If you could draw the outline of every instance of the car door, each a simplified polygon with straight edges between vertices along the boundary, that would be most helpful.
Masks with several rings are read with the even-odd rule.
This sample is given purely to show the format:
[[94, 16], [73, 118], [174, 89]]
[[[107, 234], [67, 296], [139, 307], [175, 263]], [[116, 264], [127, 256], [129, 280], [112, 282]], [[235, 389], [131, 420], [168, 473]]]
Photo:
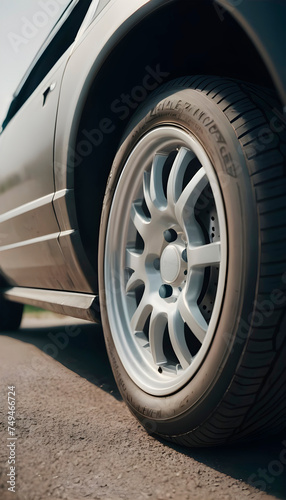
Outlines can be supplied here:
[[53, 150], [56, 116], [62, 77], [72, 44], [89, 6], [91, 0], [72, 1], [57, 22], [21, 85], [11, 105], [3, 125], [0, 140], [0, 268], [8, 283], [24, 287], [61, 288], [64, 280], [60, 270], [64, 268], [64, 259], [58, 242], [59, 228], [52, 204], [54, 195]]

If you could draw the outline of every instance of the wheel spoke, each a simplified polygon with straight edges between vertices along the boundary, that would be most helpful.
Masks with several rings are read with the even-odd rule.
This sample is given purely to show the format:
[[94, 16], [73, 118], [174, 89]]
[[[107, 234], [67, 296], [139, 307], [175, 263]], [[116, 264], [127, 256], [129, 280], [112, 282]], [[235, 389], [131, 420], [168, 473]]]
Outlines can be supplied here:
[[153, 357], [155, 364], [163, 364], [167, 362], [163, 349], [163, 343], [164, 333], [167, 322], [167, 316], [154, 310], [153, 311], [150, 318], [149, 335], [149, 341], [150, 345], [151, 353]]
[[152, 311], [152, 307], [150, 303], [147, 299], [148, 295], [145, 288], [145, 290], [143, 296], [131, 320], [131, 328], [134, 332], [138, 331], [142, 331], [148, 318], [148, 317]]
[[[197, 202], [203, 190], [207, 186], [208, 182], [206, 173], [203, 166], [194, 176], [185, 188], [176, 203], [175, 208], [175, 212], [177, 219], [181, 226], [188, 230], [190, 225], [197, 224], [195, 220], [194, 213], [194, 209]], [[194, 241], [192, 236], [191, 241]]]
[[179, 361], [182, 368], [185, 369], [189, 366], [192, 360], [192, 357], [188, 348], [185, 337], [184, 328], [184, 322], [178, 311], [177, 311], [168, 317], [168, 324], [170, 340], [174, 351]]
[[144, 172], [143, 181], [143, 188], [144, 198], [150, 214], [152, 214], [154, 207], [151, 196], [150, 189], [150, 173], [146, 171]]
[[132, 248], [127, 248], [126, 250], [126, 254], [125, 267], [135, 271], [140, 269], [140, 262], [142, 255], [143, 254], [139, 252]]
[[167, 186], [167, 199], [169, 205], [174, 206], [179, 198], [181, 194], [182, 190], [184, 176], [187, 167], [190, 162], [195, 156], [193, 152], [187, 149], [182, 147], [179, 151], [175, 159], [172, 167], [170, 173]]
[[203, 343], [206, 333], [208, 326], [206, 322], [199, 309], [195, 300], [188, 300], [186, 294], [182, 293], [178, 301], [178, 309], [181, 315], [183, 320], [185, 321], [192, 332], [201, 343]]
[[148, 225], [150, 224], [150, 220], [144, 213], [140, 202], [136, 202], [132, 204], [131, 211], [131, 220], [132, 220], [135, 227], [143, 239], [148, 229]]
[[164, 193], [163, 184], [163, 168], [167, 158], [167, 155], [160, 154], [156, 154], [154, 158], [151, 170], [150, 181], [150, 197], [154, 206], [159, 209], [164, 209], [167, 205], [167, 201]]
[[221, 260], [221, 242], [216, 242], [196, 247], [192, 247], [188, 248], [188, 262], [190, 267], [205, 267], [217, 264], [219, 264]]
[[133, 272], [126, 285], [126, 289], [125, 287], [126, 293], [128, 293], [134, 290], [140, 285], [143, 283], [142, 279], [138, 276], [136, 272]]

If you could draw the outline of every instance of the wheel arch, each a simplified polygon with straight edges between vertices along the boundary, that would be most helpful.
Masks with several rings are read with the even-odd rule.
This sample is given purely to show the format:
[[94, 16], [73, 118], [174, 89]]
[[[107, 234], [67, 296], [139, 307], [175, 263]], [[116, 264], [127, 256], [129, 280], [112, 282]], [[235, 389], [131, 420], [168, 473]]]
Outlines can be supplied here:
[[[67, 169], [67, 186], [74, 188], [74, 197], [68, 208], [68, 213], [77, 215], [70, 218], [78, 227], [85, 254], [96, 270], [97, 262], [97, 246], [102, 202], [108, 176], [112, 162], [125, 129], [137, 108], [122, 102], [122, 95], [136, 95], [135, 88], [144, 87], [144, 78], [158, 69], [163, 72], [162, 83], [178, 77], [193, 74], [214, 74], [225, 77], [237, 78], [275, 88], [271, 72], [255, 44], [237, 18], [236, 9], [225, 6], [221, 20], [217, 2], [196, 0], [189, 2], [178, 0], [166, 2], [151, 2], [141, 7], [134, 17], [134, 25], [131, 30], [130, 22], [126, 24], [126, 31], [111, 40], [108, 54], [100, 66], [93, 64], [88, 75], [88, 82], [82, 90], [73, 118], [72, 128], [70, 135], [69, 148], [80, 162], [80, 168]], [[99, 129], [98, 146], [91, 143], [90, 132]], [[88, 154], [82, 152], [90, 141]], [[153, 3], [157, 8], [149, 11]], [[118, 105], [114, 112], [115, 100]], [[91, 214], [93, 222], [91, 226]]]

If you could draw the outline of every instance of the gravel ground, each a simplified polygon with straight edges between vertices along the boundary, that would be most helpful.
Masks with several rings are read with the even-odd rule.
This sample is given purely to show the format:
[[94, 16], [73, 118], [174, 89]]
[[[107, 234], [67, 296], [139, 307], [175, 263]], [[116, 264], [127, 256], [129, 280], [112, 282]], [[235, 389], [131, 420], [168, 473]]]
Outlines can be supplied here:
[[[78, 500], [83, 499], [130, 500], [156, 499], [197, 500], [286, 499], [286, 433], [268, 441], [252, 443], [245, 447], [187, 450], [157, 440], [145, 433], [126, 408], [117, 390], [107, 358], [100, 327], [52, 315], [40, 315], [35, 317], [25, 316], [21, 332], [0, 336], [0, 378], [1, 382], [0, 403], [0, 500], [33, 500], [59, 499]], [[16, 387], [16, 493], [8, 492], [7, 477], [8, 469], [7, 390], [7, 385]], [[254, 488], [251, 483], [261, 488], [265, 491]]]

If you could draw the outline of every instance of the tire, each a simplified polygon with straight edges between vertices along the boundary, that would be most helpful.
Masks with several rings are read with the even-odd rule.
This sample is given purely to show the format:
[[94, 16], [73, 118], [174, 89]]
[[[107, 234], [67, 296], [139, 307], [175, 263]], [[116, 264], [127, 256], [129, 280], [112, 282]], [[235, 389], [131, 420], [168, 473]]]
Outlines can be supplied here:
[[20, 327], [21, 322], [23, 313], [23, 305], [18, 303], [12, 302], [6, 300], [0, 296], [0, 332], [16, 330]]
[[101, 314], [107, 350], [116, 381], [123, 398], [132, 412], [149, 432], [185, 446], [210, 446], [237, 442], [280, 431], [285, 425], [286, 293], [286, 218], [285, 139], [285, 127], [278, 115], [279, 106], [269, 91], [232, 80], [203, 76], [176, 80], [159, 89], [138, 112], [129, 127], [115, 158], [106, 190], [102, 213], [99, 247], [99, 277]]

